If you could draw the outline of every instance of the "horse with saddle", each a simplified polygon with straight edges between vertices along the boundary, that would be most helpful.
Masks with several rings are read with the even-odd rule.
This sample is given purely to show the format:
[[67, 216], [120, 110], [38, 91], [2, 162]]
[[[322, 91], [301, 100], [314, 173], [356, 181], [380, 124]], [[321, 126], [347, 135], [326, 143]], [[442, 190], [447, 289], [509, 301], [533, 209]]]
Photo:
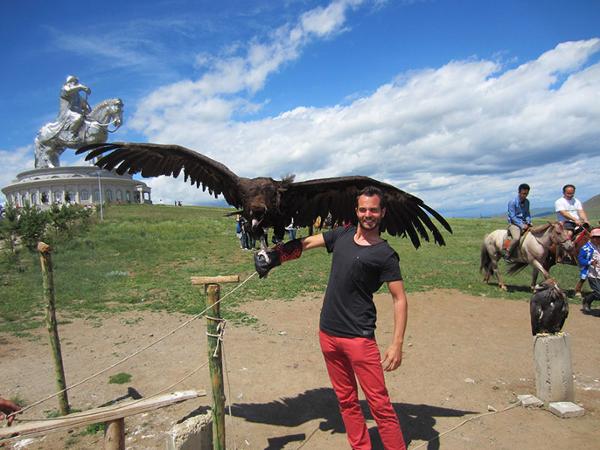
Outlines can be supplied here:
[[[531, 285], [532, 291], [537, 283], [537, 275], [541, 272], [545, 279], [550, 279], [549, 268], [555, 264], [555, 257], [557, 250], [569, 254], [576, 254], [575, 242], [571, 238], [569, 231], [565, 228], [563, 223], [557, 221], [530, 228], [521, 236], [516, 255], [508, 264], [508, 274], [512, 275], [519, 272], [529, 265], [533, 268]], [[496, 276], [500, 289], [507, 290], [500, 273], [498, 262], [501, 258], [509, 242], [507, 229], [498, 229], [485, 236], [481, 247], [480, 270], [484, 275], [484, 282], [489, 282], [492, 276]]]

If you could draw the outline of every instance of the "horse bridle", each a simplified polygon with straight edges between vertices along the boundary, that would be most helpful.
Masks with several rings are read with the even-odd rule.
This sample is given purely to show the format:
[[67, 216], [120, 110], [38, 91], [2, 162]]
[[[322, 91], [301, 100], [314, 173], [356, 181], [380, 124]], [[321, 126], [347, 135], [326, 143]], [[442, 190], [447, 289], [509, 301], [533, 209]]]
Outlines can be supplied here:
[[567, 237], [562, 240], [561, 241], [558, 237], [559, 235], [560, 234], [555, 231], [554, 227], [552, 227], [551, 236], [551, 242], [558, 245], [562, 245], [571, 240], [571, 239]]

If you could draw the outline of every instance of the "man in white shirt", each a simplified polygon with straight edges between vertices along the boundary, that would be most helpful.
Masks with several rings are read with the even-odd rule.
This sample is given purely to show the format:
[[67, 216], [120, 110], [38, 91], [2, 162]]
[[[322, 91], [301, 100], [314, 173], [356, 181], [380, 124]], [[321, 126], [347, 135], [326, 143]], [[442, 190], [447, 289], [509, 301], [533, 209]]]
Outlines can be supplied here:
[[585, 225], [586, 223], [589, 228], [589, 222], [586, 214], [580, 201], [574, 197], [576, 187], [572, 184], [568, 184], [563, 187], [563, 196], [555, 201], [555, 208], [557, 220], [564, 223], [566, 228], [571, 230], [576, 227], [580, 227]]

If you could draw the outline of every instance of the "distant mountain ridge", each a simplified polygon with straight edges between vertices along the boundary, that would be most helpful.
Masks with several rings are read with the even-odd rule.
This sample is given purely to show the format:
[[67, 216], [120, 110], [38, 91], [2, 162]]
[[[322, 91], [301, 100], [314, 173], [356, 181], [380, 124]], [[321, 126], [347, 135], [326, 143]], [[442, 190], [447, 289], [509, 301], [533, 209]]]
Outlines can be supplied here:
[[594, 225], [598, 225], [598, 219], [600, 219], [600, 194], [597, 194], [589, 199], [583, 203], [584, 208], [593, 226]]

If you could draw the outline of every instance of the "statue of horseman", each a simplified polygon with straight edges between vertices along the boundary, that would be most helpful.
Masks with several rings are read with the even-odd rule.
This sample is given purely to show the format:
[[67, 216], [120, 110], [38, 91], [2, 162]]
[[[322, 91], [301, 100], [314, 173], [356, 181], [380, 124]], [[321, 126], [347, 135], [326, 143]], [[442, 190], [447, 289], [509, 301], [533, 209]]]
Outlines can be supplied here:
[[117, 98], [104, 100], [92, 109], [89, 104], [87, 99], [92, 90], [85, 85], [80, 83], [77, 77], [69, 75], [62, 87], [60, 93], [59, 113], [56, 121], [44, 125], [39, 131], [35, 139], [35, 168], [52, 168], [60, 166], [59, 156], [64, 152], [65, 148], [78, 148], [85, 145], [106, 142], [109, 133], [116, 131], [122, 124], [123, 116], [123, 102]]
[[77, 76], [69, 75], [61, 89], [60, 94], [60, 101], [59, 112], [57, 120], [60, 124], [59, 132], [63, 131], [72, 137], [74, 143], [77, 139], [78, 133], [85, 120], [85, 116], [92, 111], [87, 100], [87, 96], [92, 93], [90, 88], [80, 83]]

